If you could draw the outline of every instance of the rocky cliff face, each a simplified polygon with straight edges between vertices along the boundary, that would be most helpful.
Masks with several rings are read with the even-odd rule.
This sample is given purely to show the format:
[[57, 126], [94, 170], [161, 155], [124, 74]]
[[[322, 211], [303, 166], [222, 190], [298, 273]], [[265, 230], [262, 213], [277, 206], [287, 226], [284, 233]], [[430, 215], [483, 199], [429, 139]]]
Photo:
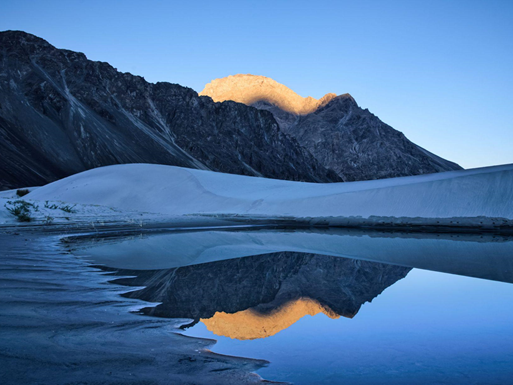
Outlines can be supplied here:
[[367, 110], [362, 109], [349, 94], [340, 95], [328, 94], [319, 100], [309, 97], [304, 99], [288, 88], [266, 77], [249, 75], [237, 75], [211, 81], [199, 95], [207, 95], [219, 102], [230, 100], [247, 104], [272, 113], [283, 131], [295, 138], [326, 167], [333, 170], [346, 181], [377, 179], [431, 173], [461, 169], [458, 165], [435, 155], [409, 141], [403, 134], [383, 122]]
[[201, 97], [191, 89], [168, 83], [150, 84], [141, 77], [119, 72], [107, 63], [89, 61], [83, 53], [57, 49], [42, 39], [24, 32], [8, 31], [0, 33], [0, 175], [0, 189], [43, 184], [90, 168], [121, 163], [155, 163], [274, 178], [319, 182], [341, 181], [340, 177], [320, 164], [313, 156], [280, 130], [271, 113], [233, 102], [217, 104], [207, 97]]

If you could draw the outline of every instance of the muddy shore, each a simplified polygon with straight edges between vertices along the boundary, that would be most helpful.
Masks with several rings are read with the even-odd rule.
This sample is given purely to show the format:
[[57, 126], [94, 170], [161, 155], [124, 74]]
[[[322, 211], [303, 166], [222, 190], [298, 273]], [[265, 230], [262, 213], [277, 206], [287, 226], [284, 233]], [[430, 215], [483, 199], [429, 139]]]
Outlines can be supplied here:
[[135, 383], [140, 384], [228, 384], [259, 383], [263, 381], [254, 371], [268, 364], [267, 361], [225, 356], [213, 353], [209, 350], [216, 341], [186, 337], [180, 334], [178, 327], [188, 320], [170, 320], [137, 315], [131, 312], [149, 304], [143, 301], [124, 298], [118, 295], [127, 291], [125, 287], [106, 283], [109, 278], [82, 260], [66, 253], [58, 235], [19, 228], [8, 231], [4, 228], [0, 233], [0, 353], [0, 383], [5, 384], [38, 383], [43, 384]]

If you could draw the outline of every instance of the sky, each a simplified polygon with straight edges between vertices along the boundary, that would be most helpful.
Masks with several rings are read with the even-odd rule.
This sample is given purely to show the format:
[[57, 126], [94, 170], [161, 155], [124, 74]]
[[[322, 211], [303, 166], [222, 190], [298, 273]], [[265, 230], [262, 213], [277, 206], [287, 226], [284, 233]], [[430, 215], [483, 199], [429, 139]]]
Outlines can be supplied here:
[[152, 82], [166, 81], [190, 87], [199, 92], [212, 79], [240, 73], [268, 76], [303, 95], [318, 98], [329, 92], [351, 94], [362, 108], [367, 108], [388, 124], [401, 131], [415, 143], [466, 168], [513, 163], [513, 0], [486, 0], [419, 1], [415, 0], [305, 1], [186, 1], [48, 0], [0, 0], [0, 30], [22, 30], [44, 38], [55, 46], [85, 53], [89, 59], [108, 62], [119, 70], [139, 75]]

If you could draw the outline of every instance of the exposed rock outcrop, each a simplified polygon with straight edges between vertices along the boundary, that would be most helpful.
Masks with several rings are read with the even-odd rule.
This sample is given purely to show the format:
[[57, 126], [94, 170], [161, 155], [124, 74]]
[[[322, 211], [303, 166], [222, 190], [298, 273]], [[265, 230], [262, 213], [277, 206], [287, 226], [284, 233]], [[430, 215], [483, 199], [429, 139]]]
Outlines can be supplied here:
[[320, 164], [313, 156], [280, 130], [273, 116], [267, 112], [233, 102], [217, 104], [207, 97], [201, 97], [192, 89], [169, 83], [148, 83], [141, 77], [119, 72], [107, 63], [90, 61], [81, 53], [56, 48], [41, 38], [19, 31], [0, 32], [0, 154], [0, 189], [43, 184], [90, 168], [121, 163], [155, 163], [274, 178], [318, 182], [341, 181], [340, 177]]
[[263, 76], [245, 75], [237, 75], [211, 81], [199, 95], [207, 95], [219, 102], [230, 100], [247, 104], [272, 113], [283, 131], [297, 139], [299, 143], [312, 153], [324, 166], [335, 171], [346, 181], [377, 179], [431, 173], [461, 169], [458, 165], [437, 156], [409, 141], [403, 134], [384, 123], [377, 117], [365, 109], [360, 108], [354, 99], [348, 94], [341, 95], [329, 94], [318, 100], [310, 97], [303, 98], [285, 86]]
[[262, 76], [237, 74], [226, 78], [216, 79], [206, 85], [204, 89], [200, 94], [210, 96], [214, 101], [219, 102], [227, 100], [232, 100], [249, 105], [255, 105], [262, 102], [272, 104], [285, 112], [297, 115], [305, 115], [316, 111], [319, 107], [323, 106], [337, 96], [332, 93], [327, 94], [319, 100], [311, 97], [303, 98], [292, 90], [270, 78]]

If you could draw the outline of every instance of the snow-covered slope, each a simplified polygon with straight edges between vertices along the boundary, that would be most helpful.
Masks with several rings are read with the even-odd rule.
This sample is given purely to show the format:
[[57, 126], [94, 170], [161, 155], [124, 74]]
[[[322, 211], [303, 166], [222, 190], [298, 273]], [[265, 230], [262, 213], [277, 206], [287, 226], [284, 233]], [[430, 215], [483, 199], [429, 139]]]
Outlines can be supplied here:
[[513, 165], [507, 165], [426, 175], [359, 182], [322, 184], [295, 182], [234, 175], [162, 165], [132, 164], [111, 166], [90, 170], [47, 185], [30, 193], [27, 198], [35, 200], [47, 200], [86, 204], [98, 204], [125, 210], [151, 212], [173, 215], [182, 214], [222, 214], [256, 216], [324, 218], [327, 224], [425, 224], [427, 219], [429, 224], [461, 226], [472, 225], [511, 225], [513, 218]]

